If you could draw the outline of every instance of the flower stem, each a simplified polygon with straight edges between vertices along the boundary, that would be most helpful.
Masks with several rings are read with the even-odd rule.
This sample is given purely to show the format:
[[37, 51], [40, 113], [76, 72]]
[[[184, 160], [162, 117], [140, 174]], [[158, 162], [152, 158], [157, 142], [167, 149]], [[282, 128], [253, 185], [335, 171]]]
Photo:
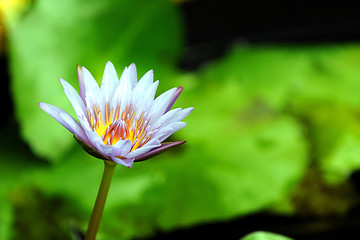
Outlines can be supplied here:
[[94, 207], [92, 213], [86, 234], [85, 239], [86, 240], [95, 240], [96, 235], [99, 227], [104, 207], [111, 182], [114, 171], [117, 164], [113, 162], [105, 160], [104, 161], [105, 165], [103, 175], [98, 193]]

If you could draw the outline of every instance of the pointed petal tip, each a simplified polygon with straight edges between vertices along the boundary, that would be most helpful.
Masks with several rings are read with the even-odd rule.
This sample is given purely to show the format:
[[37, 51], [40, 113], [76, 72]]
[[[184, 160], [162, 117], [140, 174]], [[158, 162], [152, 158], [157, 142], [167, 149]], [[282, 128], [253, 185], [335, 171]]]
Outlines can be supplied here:
[[78, 63], [77, 65], [78, 78], [79, 84], [79, 94], [82, 100], [85, 102], [85, 91], [84, 80], [82, 68]]
[[65, 79], [59, 78], [59, 82], [60, 81], [63, 86], [65, 82], [66, 85], [67, 81], [63, 80]]
[[131, 63], [128, 68], [129, 73], [133, 74], [133, 76], [137, 78], [137, 71], [135, 63]]
[[88, 71], [90, 70], [86, 70], [88, 69], [83, 66], [81, 66], [81, 71], [82, 73], [86, 72], [86, 73], [91, 75], [92, 74]]
[[80, 78], [82, 77], [82, 65], [81, 67], [78, 63], [76, 67], [77, 69], [79, 79]]
[[48, 106], [49, 104], [41, 102], [39, 102], [38, 105], [43, 111], [47, 112], [48, 108]]
[[47, 111], [49, 104], [41, 102], [39, 102], [38, 105], [40, 108], [46, 112], [47, 112]]
[[172, 100], [171, 100], [166, 109], [164, 113], [167, 113], [171, 108], [181, 93], [183, 89], [182, 85], [181, 87], [180, 85], [179, 87], [171, 89], [172, 90], [176, 89], [175, 90], [175, 92], [174, 92]]
[[112, 63], [110, 60], [106, 62], [106, 67], [105, 68], [110, 66], [114, 67], [113, 63]]
[[45, 103], [41, 102], [39, 102], [38, 105], [40, 108], [46, 112], [47, 112], [47, 110], [50, 105], [50, 104]]
[[183, 91], [183, 88], [184, 87], [181, 86], [177, 87], [177, 92], [181, 92], [180, 93]]

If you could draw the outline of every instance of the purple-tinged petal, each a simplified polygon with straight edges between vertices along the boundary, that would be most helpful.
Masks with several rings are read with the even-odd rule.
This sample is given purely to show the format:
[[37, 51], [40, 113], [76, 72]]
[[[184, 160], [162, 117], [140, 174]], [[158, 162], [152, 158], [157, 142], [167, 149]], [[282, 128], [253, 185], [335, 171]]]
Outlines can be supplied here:
[[102, 138], [95, 132], [93, 130], [90, 126], [86, 118], [84, 117], [79, 117], [78, 119], [85, 133], [89, 140], [89, 145], [93, 146], [94, 148], [96, 143], [102, 142]]
[[181, 121], [182, 120], [188, 115], [190, 114], [190, 112], [195, 108], [189, 107], [191, 108], [181, 109], [182, 108], [173, 109], [166, 113], [162, 116], [159, 119], [156, 123], [154, 123], [151, 129], [158, 129], [162, 127], [165, 127], [172, 123]]
[[78, 74], [79, 84], [79, 94], [84, 103], [85, 103], [85, 90], [84, 79], [82, 71], [82, 69], [78, 64], [77, 67]]
[[102, 154], [96, 149], [90, 145], [86, 142], [79, 138], [75, 135], [74, 136], [74, 137], [76, 140], [85, 151], [89, 154], [97, 158], [105, 160], [110, 160], [110, 158], [105, 156]]
[[136, 157], [134, 161], [137, 162], [143, 161], [153, 157], [171, 148], [182, 144], [186, 142], [187, 141], [180, 141], [178, 142], [172, 142], [162, 143], [161, 146], [153, 149], [148, 152], [141, 155], [137, 157]]
[[183, 128], [187, 125], [185, 122], [175, 122], [163, 127], [158, 129], [158, 132], [155, 133], [153, 137], [153, 139], [157, 139], [161, 142], [168, 138], [171, 135], [175, 132]]
[[175, 132], [186, 126], [186, 123], [184, 122], [175, 122], [177, 123], [173, 123], [168, 126], [161, 128], [157, 134], [153, 137], [156, 138], [161, 142], [168, 138], [171, 135]]
[[127, 139], [128, 140], [119, 140], [116, 144], [112, 145], [106, 145], [102, 142], [98, 142], [95, 146], [99, 152], [100, 152], [104, 155], [109, 157], [118, 156], [123, 156], [127, 154], [131, 149], [131, 141]]
[[170, 119], [172, 119], [176, 113], [180, 111], [182, 109], [180, 108], [176, 108], [178, 109], [173, 109], [163, 115], [154, 123], [150, 126], [150, 131], [156, 129], [158, 129], [162, 127], [168, 123]]
[[60, 78], [60, 81], [64, 88], [64, 91], [72, 105], [78, 117], [80, 116], [84, 116], [87, 117], [86, 112], [86, 108], [81, 98], [77, 92], [69, 83], [64, 80]]
[[183, 89], [183, 87], [181, 86], [177, 88], [176, 91], [176, 92], [169, 104], [166, 109], [164, 113], [168, 112], [171, 108], [175, 102], [177, 98], [178, 98], [181, 93]]
[[167, 127], [169, 127], [173, 129], [174, 131], [175, 132], [183, 128], [187, 125], [185, 122], [175, 122], [173, 123], [172, 123], [166, 126]]
[[134, 161], [134, 158], [130, 159], [123, 159], [116, 157], [111, 157], [112, 160], [117, 163], [121, 165], [126, 166], [126, 167], [131, 168]]
[[171, 100], [172, 100], [174, 95], [176, 94], [176, 89], [178, 88], [173, 88], [165, 92], [159, 96], [155, 99], [150, 110], [151, 119], [150, 124], [150, 125], [157, 121], [164, 113]]
[[181, 110], [175, 114], [173, 118], [168, 121], [170, 122], [180, 121], [182, 120], [190, 114], [194, 109], [194, 107], [188, 107], [190, 108], [186, 108]]
[[42, 108], [42, 109], [56, 120], [68, 130], [73, 134], [77, 135], [80, 138], [84, 141], [88, 141], [88, 140], [84, 131], [81, 127], [79, 123], [66, 112], [63, 110], [55, 106], [45, 103], [40, 102], [38, 107]]
[[130, 158], [134, 158], [143, 154], [149, 151], [154, 148], [159, 147], [161, 145], [159, 141], [157, 139], [153, 139], [151, 140], [143, 146], [134, 150], [123, 157]]

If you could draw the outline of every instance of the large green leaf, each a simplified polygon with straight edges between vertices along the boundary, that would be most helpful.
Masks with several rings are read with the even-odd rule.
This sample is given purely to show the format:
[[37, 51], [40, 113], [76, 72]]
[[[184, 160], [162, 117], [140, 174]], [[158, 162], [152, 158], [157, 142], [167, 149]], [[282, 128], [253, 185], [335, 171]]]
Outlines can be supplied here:
[[360, 69], [357, 63], [360, 58], [360, 48], [358, 44], [350, 45], [336, 45], [304, 47], [236, 47], [230, 53], [226, 61], [218, 60], [216, 67], [208, 71], [208, 76], [215, 81], [224, 81], [224, 75], [238, 81], [244, 101], [258, 99], [258, 105], [264, 102], [279, 111], [284, 111], [296, 118], [306, 131], [307, 140], [311, 148], [310, 157], [315, 160], [316, 165], [322, 170], [323, 175], [329, 183], [339, 183], [346, 180], [352, 172], [360, 168], [360, 160], [357, 154], [360, 148], [360, 124], [358, 120], [358, 115], [360, 111], [360, 99], [357, 95], [360, 91]]
[[[184, 86], [188, 85], [178, 102], [178, 106], [194, 106], [196, 110], [185, 120], [189, 125], [180, 132], [188, 141], [180, 161], [164, 161], [168, 166], [164, 174], [163, 190], [158, 186], [160, 199], [163, 203], [157, 213], [159, 217], [159, 225], [166, 229], [172, 228], [178, 225], [186, 226], [199, 222], [218, 220], [250, 213], [269, 206], [280, 198], [287, 195], [296, 185], [302, 177], [306, 169], [307, 163], [307, 146], [300, 126], [294, 118], [279, 111], [282, 105], [280, 100], [265, 101], [272, 96], [263, 91], [259, 92], [255, 87], [250, 91], [252, 82], [251, 73], [245, 70], [234, 73], [223, 68], [232, 66], [238, 70], [241, 66], [238, 59], [245, 58], [242, 54], [238, 55], [234, 54], [224, 60], [219, 64], [214, 64], [203, 70], [202, 74], [182, 78]], [[276, 85], [271, 92], [275, 95], [284, 91], [280, 83]], [[283, 74], [282, 80], [287, 78], [279, 66], [276, 70]], [[241, 80], [248, 76], [248, 82]], [[279, 64], [285, 62], [278, 58]]]
[[[316, 180], [321, 183], [305, 181], [309, 185], [323, 184], [323, 188], [329, 190], [331, 194], [323, 195], [324, 200], [334, 194], [334, 200], [339, 191], [352, 173], [360, 168], [360, 159], [358, 155], [360, 147], [360, 124], [358, 117], [360, 110], [360, 101], [358, 97], [360, 90], [360, 69], [357, 65], [357, 59], [360, 59], [360, 45], [343, 45], [341, 46], [302, 47], [268, 47], [260, 48], [238, 47], [229, 54], [232, 64], [226, 61], [219, 60], [217, 65], [208, 75], [213, 79], [212, 75], [218, 77], [222, 74], [229, 75], [234, 79], [238, 79], [245, 99], [257, 99], [260, 104], [264, 102], [281, 112], [285, 112], [294, 117], [302, 127], [304, 136], [309, 146], [309, 159], [313, 160], [313, 167], [318, 169], [317, 174], [322, 175]], [[343, 198], [338, 198], [342, 207], [336, 209], [328, 200], [328, 205], [323, 204], [319, 209], [312, 208], [312, 214], [322, 213], [329, 214], [344, 214], [354, 202], [353, 197], [347, 198], [353, 194], [350, 190], [345, 193]], [[307, 198], [302, 200], [302, 204], [309, 206], [319, 206], [316, 202], [317, 198]], [[298, 208], [297, 212], [301, 211], [302, 206], [287, 206], [286, 213], [292, 208]], [[290, 205], [294, 205], [295, 199]]]
[[[288, 194], [300, 179], [305, 170], [307, 162], [306, 153], [306, 146], [298, 123], [289, 115], [277, 113], [275, 109], [265, 104], [245, 104], [236, 81], [228, 80], [218, 83], [214, 82], [203, 76], [199, 76], [199, 80], [208, 83], [200, 89], [194, 88], [184, 92], [178, 105], [186, 106], [195, 105], [195, 110], [186, 120], [188, 126], [174, 135], [173, 139], [188, 139], [186, 144], [151, 160], [134, 164], [133, 168], [129, 169], [119, 166], [116, 170], [106, 206], [100, 231], [101, 237], [129, 239], [135, 236], [144, 236], [152, 233], [157, 229], [168, 230], [200, 223], [238, 216], [264, 209]], [[102, 171], [102, 162], [89, 157], [78, 147], [62, 163], [32, 171], [27, 178], [32, 187], [39, 190], [47, 195], [64, 197], [68, 205], [75, 209], [70, 215], [75, 217], [84, 231], [94, 202]]]
[[[186, 144], [151, 160], [134, 164], [132, 170], [119, 166], [116, 170], [103, 217], [100, 233], [103, 237], [128, 239], [153, 233], [155, 229], [167, 230], [212, 221], [224, 220], [264, 209], [289, 196], [304, 176], [310, 159], [330, 173], [332, 171], [340, 175], [342, 180], [352, 171], [358, 167], [356, 155], [358, 124], [356, 118], [358, 102], [352, 95], [357, 89], [356, 81], [357, 71], [347, 64], [346, 51], [350, 59], [356, 57], [357, 47], [331, 47], [326, 54], [326, 48], [315, 49], [311, 48], [236, 48], [225, 58], [214, 62], [197, 73], [182, 76], [173, 83], [182, 83], [184, 91], [175, 105], [182, 107], [194, 106], [195, 110], [185, 120], [189, 125], [171, 138], [175, 140], [188, 139]], [[81, 228], [85, 229], [101, 177], [102, 161], [91, 159], [77, 146], [73, 151], [69, 151], [66, 160], [56, 165], [39, 167], [27, 173], [21, 184], [40, 190], [46, 196], [61, 196], [67, 205], [73, 207], [68, 216], [75, 218]], [[320, 65], [328, 63], [336, 69], [336, 74], [328, 67], [328, 74], [342, 77], [344, 86], [334, 77], [331, 83], [326, 80], [326, 73], [313, 74], [317, 66], [313, 60], [321, 58]], [[339, 56], [339, 64], [345, 64], [346, 74], [337, 69], [335, 56]], [[337, 89], [344, 89], [337, 94], [330, 96]], [[327, 150], [329, 146], [335, 146], [332, 151]], [[354, 159], [348, 162], [343, 159]], [[327, 53], [332, 60], [328, 60]], [[69, 134], [66, 138], [72, 139]]]
[[107, 60], [111, 60], [117, 68], [119, 76], [124, 67], [132, 62], [137, 64], [139, 76], [154, 67], [156, 77], [164, 78], [161, 88], [166, 85], [165, 80], [171, 73], [181, 44], [180, 25], [177, 11], [169, 1], [117, 1], [107, 0], [103, 1], [65, 0], [50, 1], [46, 0], [38, 0], [20, 22], [9, 29], [9, 39], [11, 67], [12, 89], [17, 117], [21, 127], [22, 135], [36, 153], [48, 159], [58, 159], [68, 150], [74, 142], [67, 131], [43, 112], [37, 105], [39, 101], [47, 102], [73, 112], [64, 94], [58, 80], [60, 77], [70, 82], [73, 86], [77, 86], [77, 79], [76, 64], [86, 66], [97, 79], [101, 81], [102, 73]]

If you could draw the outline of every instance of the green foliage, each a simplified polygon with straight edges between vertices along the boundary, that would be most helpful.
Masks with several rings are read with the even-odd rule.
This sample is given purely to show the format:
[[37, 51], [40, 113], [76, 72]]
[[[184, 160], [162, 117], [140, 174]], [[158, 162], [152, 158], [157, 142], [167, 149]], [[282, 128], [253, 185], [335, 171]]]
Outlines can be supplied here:
[[[31, 152], [14, 133], [16, 126], [0, 132], [1, 139], [8, 139], [0, 148], [0, 176], [2, 184], [0, 190], [0, 232], [2, 239], [21, 238], [20, 233], [32, 239], [47, 238], [70, 238], [69, 223], [82, 230], [86, 227], [101, 178], [102, 162], [87, 155], [66, 130], [38, 107], [36, 102], [43, 101], [73, 112], [57, 79], [62, 78], [77, 86], [76, 64], [85, 65], [100, 81], [105, 62], [110, 59], [117, 67], [136, 62], [140, 76], [152, 67], [160, 80], [160, 91], [181, 84], [185, 89], [175, 105], [182, 107], [194, 106], [195, 110], [186, 119], [188, 126], [173, 136], [174, 140], [187, 139], [186, 144], [148, 161], [136, 163], [131, 170], [120, 166], [116, 169], [100, 229], [100, 237], [112, 239], [128, 239], [152, 234], [156, 230], [169, 230], [217, 220], [223, 220], [270, 208], [280, 202], [286, 202], [290, 213], [300, 206], [318, 209], [319, 204], [306, 203], [314, 198], [304, 198], [299, 192], [305, 185], [311, 195], [331, 184], [341, 186], [353, 171], [360, 168], [360, 126], [357, 118], [360, 108], [360, 99], [357, 95], [360, 90], [360, 70], [356, 61], [360, 56], [360, 49], [357, 45], [313, 47], [233, 47], [227, 56], [213, 62], [194, 73], [180, 75], [175, 68], [181, 42], [180, 20], [176, 9], [167, 1], [144, 2], [120, 1], [37, 1], [19, 23], [13, 25], [9, 32], [12, 90], [21, 133]], [[289, 239], [268, 233], [258, 232], [242, 239]], [[322, 205], [338, 191], [316, 195]], [[345, 212], [351, 206], [339, 198], [339, 204]], [[310, 163], [316, 170], [316, 177], [307, 173]], [[51, 222], [51, 227], [47, 228], [46, 222]], [[333, 205], [326, 210], [332, 212]]]
[[[106, 236], [121, 237], [125, 239], [152, 233], [157, 228], [169, 230], [181, 226], [189, 226], [196, 223], [228, 218], [246, 214], [262, 209], [285, 197], [299, 180], [306, 168], [307, 159], [306, 154], [307, 147], [296, 119], [285, 113], [281, 113], [265, 102], [257, 99], [252, 101], [243, 96], [240, 84], [232, 80], [227, 80], [220, 84], [208, 78], [206, 71], [197, 78], [201, 87], [192, 86], [181, 96], [179, 106], [195, 106], [195, 110], [187, 119], [188, 126], [173, 137], [177, 139], [185, 138], [190, 142], [176, 151], [168, 153], [146, 162], [135, 164], [132, 169], [118, 167], [111, 188], [103, 220], [103, 227], [99, 230]], [[39, 168], [27, 174], [27, 184], [48, 196], [63, 196], [64, 205], [73, 207], [65, 219], [76, 217], [80, 225], [84, 229], [94, 201], [102, 170], [101, 161], [88, 159], [82, 149], [78, 146], [75, 151], [69, 153], [63, 162], [52, 167]], [[209, 102], [212, 98], [218, 100], [209, 107]], [[44, 197], [50, 201], [52, 197]]]
[[240, 109], [242, 105], [251, 104], [251, 100], [257, 104], [271, 106], [274, 110], [289, 114], [297, 120], [304, 130], [304, 134], [310, 147], [309, 151], [310, 157], [322, 171], [323, 176], [329, 184], [337, 184], [346, 180], [353, 171], [360, 168], [360, 159], [358, 155], [360, 147], [360, 125], [358, 119], [360, 108], [360, 100], [357, 96], [360, 89], [360, 69], [357, 65], [357, 60], [360, 56], [360, 47], [356, 45], [344, 45], [342, 46], [303, 47], [235, 47], [226, 58], [210, 65], [205, 73], [212, 81], [231, 82], [237, 82], [239, 91], [242, 96], [242, 102], [238, 102]]
[[12, 207], [10, 203], [11, 202], [5, 201], [8, 200], [4, 197], [7, 196], [3, 193], [0, 193], [0, 197], [2, 200], [0, 203], [0, 239], [5, 239], [3, 240], [10, 239], [12, 232], [12, 222], [14, 215], [13, 217]]
[[267, 232], [258, 231], [247, 235], [243, 238], [240, 239], [243, 240], [290, 240], [292, 239], [281, 235]]
[[169, 75], [178, 54], [181, 41], [179, 21], [176, 9], [168, 1], [143, 1], [139, 2], [127, 1], [104, 1], [64, 0], [50, 1], [36, 1], [31, 10], [24, 16], [22, 21], [9, 30], [12, 89], [16, 110], [16, 114], [21, 126], [22, 135], [36, 153], [49, 160], [55, 160], [64, 156], [63, 154], [70, 149], [74, 142], [64, 130], [54, 121], [50, 121], [46, 115], [37, 105], [39, 101], [50, 103], [72, 112], [70, 105], [62, 91], [62, 87], [58, 80], [59, 76], [77, 87], [77, 80], [76, 65], [86, 66], [96, 79], [100, 80], [106, 61], [111, 60], [117, 67], [120, 75], [123, 68], [133, 62], [137, 63], [139, 75], [154, 67], [156, 76], [164, 79]]

